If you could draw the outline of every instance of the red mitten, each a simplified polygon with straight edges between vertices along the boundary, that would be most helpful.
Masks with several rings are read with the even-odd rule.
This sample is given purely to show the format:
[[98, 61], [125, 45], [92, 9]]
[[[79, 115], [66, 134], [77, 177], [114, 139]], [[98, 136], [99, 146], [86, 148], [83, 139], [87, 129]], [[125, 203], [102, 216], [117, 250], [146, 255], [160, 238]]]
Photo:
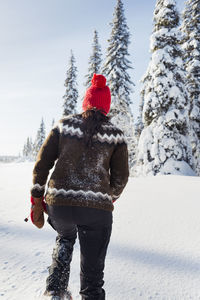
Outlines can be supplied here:
[[36, 227], [41, 228], [44, 226], [44, 211], [46, 214], [46, 203], [44, 201], [44, 197], [40, 198], [33, 198], [31, 195], [31, 202], [32, 206], [31, 207], [31, 211], [30, 215], [32, 223], [36, 226]]

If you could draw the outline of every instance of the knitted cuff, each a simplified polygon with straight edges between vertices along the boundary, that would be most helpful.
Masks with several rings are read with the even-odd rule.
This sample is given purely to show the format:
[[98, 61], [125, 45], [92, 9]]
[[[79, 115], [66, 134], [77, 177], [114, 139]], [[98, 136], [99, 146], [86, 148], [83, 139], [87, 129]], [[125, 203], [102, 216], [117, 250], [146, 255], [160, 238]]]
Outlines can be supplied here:
[[32, 196], [32, 197], [36, 198], [40, 198], [43, 197], [45, 190], [45, 185], [41, 186], [41, 185], [37, 183], [38, 184], [34, 184], [31, 189], [30, 191]]

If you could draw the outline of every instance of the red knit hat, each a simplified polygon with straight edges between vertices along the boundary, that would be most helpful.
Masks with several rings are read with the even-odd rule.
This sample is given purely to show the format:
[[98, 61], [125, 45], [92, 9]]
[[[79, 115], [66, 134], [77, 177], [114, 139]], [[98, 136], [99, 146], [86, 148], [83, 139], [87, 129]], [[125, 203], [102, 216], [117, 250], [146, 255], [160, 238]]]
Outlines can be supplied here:
[[101, 110], [106, 115], [107, 115], [110, 109], [111, 99], [111, 95], [110, 90], [108, 86], [106, 86], [106, 78], [102, 75], [100, 75], [94, 74], [91, 83], [93, 84], [87, 89], [83, 102], [82, 107], [84, 111], [85, 111], [89, 109], [94, 108]]

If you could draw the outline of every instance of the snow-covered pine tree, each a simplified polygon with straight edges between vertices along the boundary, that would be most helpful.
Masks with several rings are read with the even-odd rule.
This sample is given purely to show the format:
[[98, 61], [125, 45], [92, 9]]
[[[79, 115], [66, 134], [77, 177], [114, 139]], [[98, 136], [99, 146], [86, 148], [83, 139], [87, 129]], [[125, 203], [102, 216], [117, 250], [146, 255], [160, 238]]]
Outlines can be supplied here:
[[142, 88], [140, 92], [140, 97], [139, 110], [139, 114], [137, 118], [137, 120], [135, 126], [135, 133], [138, 140], [144, 127], [143, 118], [144, 99], [144, 97], [146, 92], [146, 88], [147, 88], [149, 83], [151, 80], [151, 73], [150, 75], [151, 64], [149, 64], [149, 65], [146, 72], [142, 78], [141, 80], [142, 86]]
[[94, 34], [94, 35], [92, 47], [92, 53], [90, 57], [89, 56], [89, 61], [88, 74], [84, 77], [86, 77], [86, 81], [84, 85], [88, 88], [91, 84], [91, 81], [94, 73], [97, 74], [99, 74], [101, 69], [102, 57], [101, 48], [99, 42], [97, 29], [96, 31], [95, 29]]
[[32, 160], [33, 158], [33, 144], [32, 139], [30, 136], [27, 140], [27, 144], [28, 156], [29, 160]]
[[132, 89], [133, 83], [128, 72], [129, 69], [132, 69], [131, 63], [128, 59], [129, 54], [128, 51], [128, 46], [130, 43], [130, 33], [127, 24], [125, 16], [124, 11], [122, 0], [117, 0], [117, 5], [116, 5], [111, 24], [112, 29], [110, 38], [108, 41], [109, 45], [107, 49], [106, 61], [103, 67], [103, 73], [106, 77], [111, 93], [114, 98], [112, 101], [112, 107], [120, 110], [121, 102], [126, 103], [128, 108], [132, 102], [130, 96]]
[[63, 115], [64, 117], [70, 115], [70, 114], [74, 114], [76, 113], [76, 109], [78, 97], [77, 80], [77, 69], [75, 65], [75, 59], [72, 51], [71, 50], [71, 55], [69, 63], [69, 67], [66, 74], [67, 77], [66, 78], [64, 86], [66, 87], [65, 95], [63, 97], [64, 101], [63, 108], [64, 108]]
[[38, 129], [36, 137], [34, 144], [33, 155], [35, 159], [41, 147], [44, 142], [45, 138], [45, 126], [43, 118], [42, 118], [39, 129]]
[[133, 171], [133, 167], [135, 160], [135, 151], [136, 146], [135, 142], [134, 131], [133, 115], [130, 106], [132, 103], [130, 95], [132, 91], [133, 82], [131, 80], [128, 70], [132, 68], [130, 61], [128, 59], [129, 54], [128, 51], [128, 46], [130, 43], [130, 34], [125, 17], [123, 4], [122, 0], [117, 0], [117, 4], [113, 15], [113, 19], [111, 23], [111, 27], [112, 27], [110, 39], [108, 41], [109, 45], [107, 51], [106, 60], [102, 72], [106, 76], [108, 85], [111, 91], [112, 99], [110, 114], [113, 123], [120, 127], [124, 132], [127, 139], [129, 151], [129, 164], [131, 172]]
[[23, 156], [25, 159], [32, 160], [33, 158], [33, 147], [32, 138], [30, 137], [28, 137], [24, 145], [23, 150]]
[[27, 156], [27, 140], [24, 144], [23, 151], [22, 150], [23, 156], [25, 159]]
[[146, 74], [143, 80], [144, 86], [143, 95], [144, 99], [143, 112], [143, 118], [144, 128], [141, 134], [139, 142], [139, 151], [138, 155], [139, 173], [144, 175], [169, 174], [180, 174], [185, 175], [194, 174], [192, 169], [193, 165], [193, 160], [191, 146], [189, 138], [189, 101], [185, 85], [186, 74], [183, 68], [182, 52], [179, 43], [179, 36], [178, 32], [179, 20], [179, 15], [177, 11], [175, 0], [157, 0], [154, 15], [154, 27], [151, 39], [151, 47], [152, 57]]
[[[141, 98], [140, 96], [139, 111], [139, 113], [137, 117], [137, 119], [135, 125], [135, 135], [137, 139], [138, 140], [139, 140], [141, 133], [144, 127], [142, 116], [143, 112], [144, 100], [144, 89], [142, 89], [140, 94]], [[142, 79], [141, 82], [143, 82]]]
[[188, 91], [190, 102], [190, 114], [189, 112], [191, 131], [191, 139], [193, 151], [195, 167], [196, 172], [200, 177], [200, 4], [199, 0], [188, 0], [185, 4], [185, 8], [183, 14], [183, 20], [181, 28], [183, 35], [182, 44], [184, 56], [184, 63], [187, 74], [187, 81], [186, 83]]

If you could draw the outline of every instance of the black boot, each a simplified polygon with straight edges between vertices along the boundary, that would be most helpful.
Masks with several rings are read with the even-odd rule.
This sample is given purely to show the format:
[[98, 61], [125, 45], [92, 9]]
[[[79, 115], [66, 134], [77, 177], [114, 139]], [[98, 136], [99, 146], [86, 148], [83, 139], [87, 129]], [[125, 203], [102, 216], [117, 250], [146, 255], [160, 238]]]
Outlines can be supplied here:
[[55, 292], [51, 292], [46, 290], [44, 294], [44, 296], [48, 296], [48, 299], [51, 300], [73, 300], [72, 297], [72, 295], [70, 291], [68, 290], [63, 293], [63, 294], [58, 295], [57, 296]]
[[53, 251], [52, 258], [52, 263], [50, 267], [49, 268], [49, 275], [46, 281], [46, 290], [44, 295], [53, 297], [55, 297], [51, 299], [71, 299], [69, 298], [65, 298], [68, 292], [67, 291], [68, 284], [69, 280], [70, 270], [70, 265], [72, 258], [73, 248], [75, 241], [75, 239], [67, 239], [58, 235], [56, 239], [56, 246]]

